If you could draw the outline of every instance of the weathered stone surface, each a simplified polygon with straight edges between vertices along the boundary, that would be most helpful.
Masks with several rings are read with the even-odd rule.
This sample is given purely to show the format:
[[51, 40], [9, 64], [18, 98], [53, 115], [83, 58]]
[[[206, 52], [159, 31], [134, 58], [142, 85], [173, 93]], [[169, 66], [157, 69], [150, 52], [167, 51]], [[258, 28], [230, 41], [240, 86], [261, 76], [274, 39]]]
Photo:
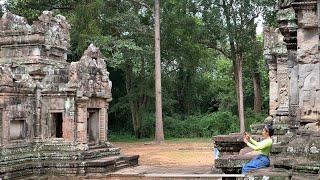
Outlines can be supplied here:
[[252, 157], [235, 155], [226, 155], [222, 157], [215, 160], [215, 167], [221, 169], [222, 169], [223, 172], [229, 174], [234, 174], [241, 173], [241, 171], [243, 164], [247, 163]]
[[290, 180], [291, 174], [290, 172], [284, 169], [267, 168], [263, 168], [261, 169], [255, 170], [249, 173], [245, 179], [250, 180], [250, 179], [259, 180], [266, 180], [264, 179], [273, 180]]
[[19, 32], [27, 32], [31, 30], [31, 26], [28, 23], [26, 19], [26, 18], [16, 15], [13, 14], [9, 12], [6, 12], [2, 17], [0, 21], [1, 27], [0, 26], [0, 31], [2, 31], [1, 35], [4, 31], [9, 32], [13, 32], [13, 33], [18, 31]]
[[45, 44], [46, 48], [50, 49], [52, 47], [57, 47], [67, 51], [70, 45], [69, 44], [70, 39], [69, 32], [70, 26], [65, 17], [60, 15], [55, 16], [54, 17], [52, 12], [48, 11], [44, 11], [42, 15], [37, 18], [40, 20], [35, 22], [32, 26], [33, 30], [34, 31], [38, 33], [44, 33], [45, 37]]
[[317, 28], [313, 28], [311, 29], [298, 29], [297, 34], [298, 45], [297, 56], [298, 62], [302, 63], [303, 64], [311, 64], [319, 62], [318, 55], [318, 45], [319, 37], [318, 33]]
[[215, 145], [216, 149], [217, 147], [220, 152], [222, 152], [231, 154], [235, 153], [239, 153], [241, 149], [242, 149], [245, 147], [245, 143], [243, 141], [243, 135], [241, 134], [232, 134], [230, 135], [222, 135], [216, 136], [213, 138]]
[[69, 80], [68, 85], [71, 87], [76, 87], [80, 89], [81, 93], [79, 93], [79, 96], [94, 97], [99, 97], [109, 99], [111, 102], [111, 83], [109, 80], [109, 73], [105, 69], [106, 65], [105, 60], [102, 55], [98, 48], [91, 44], [85, 52], [81, 58], [79, 62], [72, 62], [70, 66], [69, 75]]
[[[252, 173], [252, 179], [262, 179], [266, 178], [271, 179], [319, 179], [320, 135], [320, 124], [319, 120], [320, 108], [320, 85], [319, 40], [319, 21], [320, 17], [317, 11], [320, 7], [319, 3], [313, 0], [299, 1], [283, 0], [278, 2], [278, 8], [277, 17], [279, 29], [264, 28], [264, 55], [269, 68], [270, 91], [269, 89], [269, 116], [265, 123], [273, 123], [275, 130], [275, 136], [273, 136], [273, 146], [271, 152], [271, 164], [272, 168], [270, 172], [263, 171], [260, 175], [258, 171]], [[225, 170], [234, 172], [241, 167], [241, 154], [237, 155], [235, 146], [242, 146], [240, 137], [224, 137], [217, 140], [218, 147], [222, 156], [217, 165]], [[260, 134], [264, 124], [250, 125], [252, 134]], [[283, 168], [289, 170], [288, 172], [277, 174], [273, 168]], [[273, 173], [276, 176], [268, 176]], [[229, 157], [230, 153], [234, 157]]]
[[318, 24], [317, 25], [318, 21], [318, 18], [316, 12], [312, 10], [302, 10], [300, 11], [299, 11], [297, 15], [298, 19], [298, 22], [299, 28], [317, 28]]
[[69, 32], [70, 26], [64, 17], [60, 15], [54, 16], [52, 12], [44, 11], [37, 21], [30, 25], [26, 22], [25, 18], [14, 15], [8, 12], [0, 20], [0, 155], [0, 179], [23, 178], [30, 175], [53, 174], [73, 174], [102, 173], [115, 170], [122, 167], [138, 165], [138, 156], [121, 157], [119, 148], [114, 147], [107, 141], [108, 115], [109, 103], [112, 99], [111, 92], [111, 83], [109, 79], [109, 74], [106, 68], [105, 59], [97, 47], [90, 45], [79, 62], [66, 63], [66, 56], [69, 46]]
[[295, 12], [293, 8], [292, 7], [288, 7], [290, 8], [280, 9], [277, 13], [277, 20], [280, 21], [288, 21], [295, 20], [296, 18]]

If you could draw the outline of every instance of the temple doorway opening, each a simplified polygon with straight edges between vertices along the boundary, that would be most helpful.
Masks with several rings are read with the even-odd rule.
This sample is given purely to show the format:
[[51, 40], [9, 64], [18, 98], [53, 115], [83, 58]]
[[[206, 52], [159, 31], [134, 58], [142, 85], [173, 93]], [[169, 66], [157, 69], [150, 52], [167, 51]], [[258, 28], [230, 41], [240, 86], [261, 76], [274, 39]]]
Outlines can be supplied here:
[[95, 144], [99, 139], [99, 109], [95, 108], [92, 108], [88, 109], [88, 117], [87, 122], [88, 126], [87, 129], [88, 139], [90, 144]]
[[52, 137], [57, 138], [63, 138], [63, 115], [60, 111], [60, 113], [52, 113], [52, 134], [51, 132]]

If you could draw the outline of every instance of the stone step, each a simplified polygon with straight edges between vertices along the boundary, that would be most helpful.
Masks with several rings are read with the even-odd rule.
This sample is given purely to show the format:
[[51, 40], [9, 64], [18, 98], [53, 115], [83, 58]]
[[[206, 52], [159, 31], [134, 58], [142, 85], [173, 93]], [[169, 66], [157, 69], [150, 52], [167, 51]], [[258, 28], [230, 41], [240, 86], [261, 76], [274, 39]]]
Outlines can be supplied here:
[[97, 149], [92, 149], [88, 151], [83, 153], [85, 159], [90, 159], [103, 157], [110, 156], [115, 156], [120, 154], [120, 149], [118, 148], [101, 148]]
[[291, 172], [285, 169], [275, 168], [269, 167], [267, 168], [263, 168], [249, 172], [247, 175], [249, 178], [250, 180], [250, 177], [254, 177], [254, 179], [272, 179], [276, 178], [280, 180], [286, 180], [291, 178]]
[[320, 162], [315, 163], [301, 164], [295, 164], [293, 167], [293, 171], [301, 173], [305, 173], [318, 174], [320, 175]]
[[151, 179], [155, 180], [160, 179], [169, 180], [180, 179], [178, 180], [184, 179], [182, 180], [189, 179], [201, 179], [220, 180], [244, 180], [245, 176], [246, 175], [238, 174], [177, 174], [171, 173], [165, 174], [159, 173], [146, 174], [126, 173], [119, 174], [115, 173], [111, 173], [113, 174], [109, 174], [107, 179], [115, 180], [113, 179], [122, 180], [141, 179]]
[[120, 164], [116, 164], [116, 168], [117, 170], [125, 168], [130, 166], [130, 165], [126, 163], [122, 163]]
[[125, 164], [127, 162], [124, 160], [119, 160], [117, 161], [116, 162], [116, 167], [118, 165]]
[[224, 156], [215, 160], [215, 168], [222, 169], [223, 172], [229, 174], [240, 173], [242, 168], [243, 164], [247, 163], [248, 161], [252, 159], [252, 157], [250, 157], [242, 155], [228, 155]]

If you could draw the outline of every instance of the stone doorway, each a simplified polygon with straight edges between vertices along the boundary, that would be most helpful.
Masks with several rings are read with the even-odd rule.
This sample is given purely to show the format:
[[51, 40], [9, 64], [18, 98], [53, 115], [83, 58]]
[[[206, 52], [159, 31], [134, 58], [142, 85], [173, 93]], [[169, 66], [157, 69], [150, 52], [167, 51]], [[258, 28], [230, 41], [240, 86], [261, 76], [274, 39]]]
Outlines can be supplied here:
[[52, 120], [51, 137], [56, 138], [63, 138], [63, 116], [62, 112], [58, 112], [60, 113], [53, 113], [51, 114]]
[[98, 142], [99, 140], [99, 113], [100, 109], [95, 108], [91, 108], [87, 110], [88, 112], [87, 124], [88, 124], [87, 130], [88, 140], [90, 145], [92, 145]]

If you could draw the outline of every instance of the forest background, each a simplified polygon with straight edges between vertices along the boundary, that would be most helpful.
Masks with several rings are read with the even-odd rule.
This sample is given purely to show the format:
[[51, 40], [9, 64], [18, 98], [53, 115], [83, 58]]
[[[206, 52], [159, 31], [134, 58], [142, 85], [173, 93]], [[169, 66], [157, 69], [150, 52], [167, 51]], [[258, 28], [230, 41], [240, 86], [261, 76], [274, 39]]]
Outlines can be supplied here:
[[[246, 130], [252, 123], [264, 121], [268, 114], [268, 71], [266, 63], [263, 58], [263, 38], [261, 34], [256, 35], [257, 18], [263, 18], [265, 25], [271, 26], [275, 24], [275, 2], [270, 0], [164, 0], [160, 4], [161, 32], [161, 58], [163, 121], [164, 134], [166, 138], [173, 137], [211, 137], [218, 134], [227, 134], [233, 132], [239, 132], [239, 117], [237, 100], [238, 96], [239, 82], [237, 77], [242, 73], [243, 86], [244, 111]], [[45, 9], [64, 15], [71, 24], [71, 46], [67, 61], [78, 61], [86, 48], [92, 43], [99, 47], [106, 58], [107, 67], [112, 83], [112, 100], [109, 113], [109, 138], [153, 138], [155, 129], [154, 50], [154, 0], [7, 0], [2, 6], [2, 11], [10, 11], [15, 14], [26, 17], [29, 23], [35, 20]]]

